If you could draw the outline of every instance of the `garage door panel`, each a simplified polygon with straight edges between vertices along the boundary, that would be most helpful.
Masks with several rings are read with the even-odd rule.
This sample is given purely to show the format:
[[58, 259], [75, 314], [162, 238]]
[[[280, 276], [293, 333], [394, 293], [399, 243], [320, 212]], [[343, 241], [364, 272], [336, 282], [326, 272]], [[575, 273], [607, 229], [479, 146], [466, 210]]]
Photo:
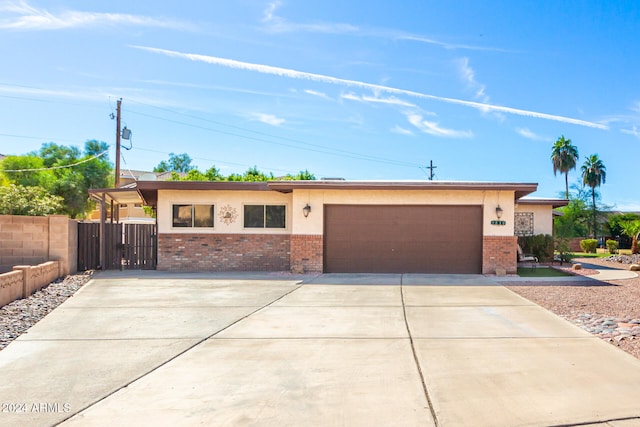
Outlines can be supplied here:
[[482, 258], [482, 206], [352, 205], [325, 205], [325, 246], [324, 255], [326, 272], [382, 272], [397, 273], [402, 272], [425, 273], [480, 273]]

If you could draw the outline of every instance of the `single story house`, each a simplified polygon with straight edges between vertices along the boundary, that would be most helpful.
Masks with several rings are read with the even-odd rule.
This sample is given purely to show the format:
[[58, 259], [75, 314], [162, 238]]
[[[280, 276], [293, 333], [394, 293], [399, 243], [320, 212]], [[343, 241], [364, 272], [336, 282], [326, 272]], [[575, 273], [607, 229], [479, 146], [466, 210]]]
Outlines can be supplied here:
[[552, 234], [552, 209], [568, 202], [558, 199], [529, 199], [524, 197], [538, 190], [535, 183], [458, 182], [450, 181], [349, 181], [343, 180], [283, 181], [263, 182], [138, 181], [135, 189], [90, 190], [94, 194], [108, 195], [110, 199], [128, 201], [134, 196], [157, 209], [157, 269], [173, 271], [252, 271], [434, 273], [493, 274], [497, 271], [515, 272], [517, 267], [517, 236], [528, 234]]

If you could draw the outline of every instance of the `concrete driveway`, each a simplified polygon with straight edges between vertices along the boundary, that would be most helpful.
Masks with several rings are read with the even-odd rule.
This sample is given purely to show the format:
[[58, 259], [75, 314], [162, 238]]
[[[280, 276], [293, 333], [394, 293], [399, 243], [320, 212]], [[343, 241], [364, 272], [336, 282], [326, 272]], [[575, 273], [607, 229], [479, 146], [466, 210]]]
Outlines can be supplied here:
[[481, 276], [384, 275], [328, 275], [300, 277], [279, 274], [163, 274], [155, 272], [119, 273], [100, 273], [78, 293], [0, 353], [0, 426], [206, 425], [211, 426], [549, 426], [572, 425], [640, 426], [640, 361]]

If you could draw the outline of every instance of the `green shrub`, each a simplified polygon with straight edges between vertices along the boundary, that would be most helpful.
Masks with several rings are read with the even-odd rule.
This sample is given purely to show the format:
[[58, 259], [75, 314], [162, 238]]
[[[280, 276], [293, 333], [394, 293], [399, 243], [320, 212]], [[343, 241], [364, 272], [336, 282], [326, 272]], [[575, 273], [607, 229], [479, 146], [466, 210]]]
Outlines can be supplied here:
[[598, 242], [596, 239], [585, 239], [580, 241], [580, 246], [583, 251], [583, 252], [590, 253], [596, 253], [596, 250]]
[[616, 254], [618, 251], [618, 242], [614, 240], [606, 240], [606, 245], [610, 254]]
[[551, 261], [554, 253], [554, 245], [553, 236], [540, 234], [539, 235], [527, 236], [522, 236], [518, 237], [518, 243], [522, 248], [525, 253], [532, 254], [542, 262]]
[[558, 259], [561, 265], [565, 262], [570, 262], [572, 254], [570, 247], [568, 238], [559, 237], [554, 241], [555, 249], [558, 254]]

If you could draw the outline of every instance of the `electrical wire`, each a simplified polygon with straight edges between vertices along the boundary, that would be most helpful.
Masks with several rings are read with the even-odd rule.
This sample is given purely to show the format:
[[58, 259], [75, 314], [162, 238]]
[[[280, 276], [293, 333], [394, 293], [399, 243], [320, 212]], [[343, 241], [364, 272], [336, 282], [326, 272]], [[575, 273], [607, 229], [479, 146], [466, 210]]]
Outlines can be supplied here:
[[54, 166], [46, 168], [23, 169], [9, 170], [0, 170], [3, 172], [9, 172], [13, 173], [22, 172], [28, 172], [43, 171], [61, 169], [74, 167], [79, 165], [90, 161], [100, 157], [108, 153], [108, 150], [98, 154], [91, 157], [69, 165]]
[[134, 100], [128, 100], [128, 101], [160, 110], [206, 122], [236, 129], [246, 132], [296, 143], [318, 148], [321, 150], [308, 149], [292, 145], [248, 136], [197, 125], [187, 123], [172, 119], [165, 118], [135, 111], [127, 108], [127, 112], [161, 120], [165, 120], [174, 123], [233, 136], [236, 136], [248, 139], [305, 150], [335, 155], [344, 155], [347, 157], [402, 166], [415, 167], [420, 167], [421, 165], [414, 163], [392, 160], [385, 158], [363, 154], [351, 151], [334, 148], [329, 148], [325, 146], [311, 143], [292, 138], [278, 136], [263, 132], [246, 129], [238, 126], [227, 124], [213, 120], [179, 112], [171, 109], [160, 107]]

